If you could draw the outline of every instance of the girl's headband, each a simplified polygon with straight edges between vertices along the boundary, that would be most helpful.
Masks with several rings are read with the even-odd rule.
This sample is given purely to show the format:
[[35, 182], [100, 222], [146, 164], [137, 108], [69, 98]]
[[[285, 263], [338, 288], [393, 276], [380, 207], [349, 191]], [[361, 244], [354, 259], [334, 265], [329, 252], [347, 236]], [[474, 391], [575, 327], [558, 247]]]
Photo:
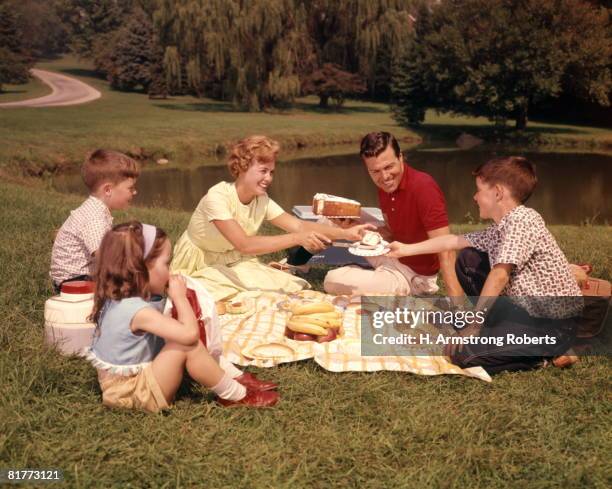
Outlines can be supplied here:
[[156, 237], [157, 231], [156, 227], [152, 225], [142, 223], [142, 230], [144, 241], [144, 250], [143, 259], [146, 259], [150, 252], [153, 247], [154, 242]]

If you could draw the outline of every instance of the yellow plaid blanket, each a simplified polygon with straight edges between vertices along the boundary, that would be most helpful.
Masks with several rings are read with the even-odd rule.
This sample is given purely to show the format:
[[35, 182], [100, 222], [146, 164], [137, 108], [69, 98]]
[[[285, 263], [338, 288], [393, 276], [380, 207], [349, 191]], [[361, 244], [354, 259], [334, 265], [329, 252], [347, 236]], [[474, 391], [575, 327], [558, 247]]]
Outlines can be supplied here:
[[[450, 363], [446, 356], [362, 356], [360, 345], [361, 323], [360, 317], [356, 312], [360, 305], [351, 304], [346, 308], [343, 319], [343, 336], [335, 341], [323, 343], [293, 341], [286, 338], [284, 332], [289, 313], [278, 307], [290, 299], [287, 295], [268, 292], [247, 292], [239, 295], [237, 299], [251, 299], [254, 307], [244, 314], [226, 314], [219, 316], [223, 338], [223, 355], [232, 363], [243, 366], [272, 367], [280, 363], [294, 362], [311, 358], [325, 369], [334, 372], [391, 370], [408, 372], [421, 375], [430, 375], [453, 374], [477, 378], [489, 382], [492, 378], [480, 367], [462, 369]], [[294, 349], [293, 355], [278, 359], [254, 359], [244, 355], [251, 347], [270, 342], [286, 343]], [[322, 299], [332, 300], [333, 296], [321, 295]]]

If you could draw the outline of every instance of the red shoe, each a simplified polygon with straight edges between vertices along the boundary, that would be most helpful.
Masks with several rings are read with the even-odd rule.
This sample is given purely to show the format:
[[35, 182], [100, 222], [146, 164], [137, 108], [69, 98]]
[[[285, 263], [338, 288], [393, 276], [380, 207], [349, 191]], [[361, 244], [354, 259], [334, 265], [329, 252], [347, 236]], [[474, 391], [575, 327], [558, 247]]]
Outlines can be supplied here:
[[219, 398], [217, 400], [222, 406], [227, 407], [249, 406], [252, 407], [272, 407], [278, 402], [279, 398], [278, 392], [272, 391], [263, 392], [250, 390], [247, 387], [247, 392], [245, 397], [237, 401], [233, 401]]
[[273, 390], [278, 388], [278, 384], [270, 381], [263, 381], [258, 379], [251, 373], [246, 372], [238, 377], [233, 379], [237, 381], [248, 389], [255, 391], [268, 391]]

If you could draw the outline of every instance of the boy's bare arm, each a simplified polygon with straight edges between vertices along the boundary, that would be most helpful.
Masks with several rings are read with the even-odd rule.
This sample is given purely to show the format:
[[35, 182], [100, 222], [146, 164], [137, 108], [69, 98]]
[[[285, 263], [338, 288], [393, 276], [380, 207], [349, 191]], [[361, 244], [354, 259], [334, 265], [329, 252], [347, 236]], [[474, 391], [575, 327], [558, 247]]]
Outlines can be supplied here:
[[[446, 286], [447, 295], [451, 297], [462, 297], [464, 294], [461, 286], [456, 275], [455, 268], [456, 255], [454, 250], [449, 250], [438, 253], [440, 264], [440, 271], [444, 282]], [[441, 236], [446, 236], [450, 235], [450, 230], [448, 226], [427, 232], [429, 238], [435, 238]]]
[[389, 244], [390, 251], [386, 256], [399, 258], [405, 256], [412, 256], [426, 254], [433, 254], [463, 249], [472, 245], [461, 235], [446, 234], [418, 243], [408, 244], [397, 242], [393, 242]]

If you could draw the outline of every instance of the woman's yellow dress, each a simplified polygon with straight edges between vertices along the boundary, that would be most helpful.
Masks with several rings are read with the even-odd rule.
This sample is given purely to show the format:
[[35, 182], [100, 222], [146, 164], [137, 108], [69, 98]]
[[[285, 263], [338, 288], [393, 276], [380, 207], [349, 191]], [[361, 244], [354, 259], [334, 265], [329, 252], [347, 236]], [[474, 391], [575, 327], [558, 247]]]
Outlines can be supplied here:
[[213, 296], [215, 300], [221, 300], [246, 290], [274, 291], [288, 293], [293, 293], [311, 287], [307, 281], [263, 264], [254, 256], [243, 255], [221, 234], [212, 221], [235, 219], [248, 236], [256, 235], [264, 220], [273, 220], [284, 212], [282, 208], [266, 195], [256, 197], [247, 205], [241, 203], [234, 183], [222, 182], [210, 188], [201, 200], [191, 217], [188, 227], [175, 246], [171, 269], [173, 273], [182, 273], [200, 281]]

